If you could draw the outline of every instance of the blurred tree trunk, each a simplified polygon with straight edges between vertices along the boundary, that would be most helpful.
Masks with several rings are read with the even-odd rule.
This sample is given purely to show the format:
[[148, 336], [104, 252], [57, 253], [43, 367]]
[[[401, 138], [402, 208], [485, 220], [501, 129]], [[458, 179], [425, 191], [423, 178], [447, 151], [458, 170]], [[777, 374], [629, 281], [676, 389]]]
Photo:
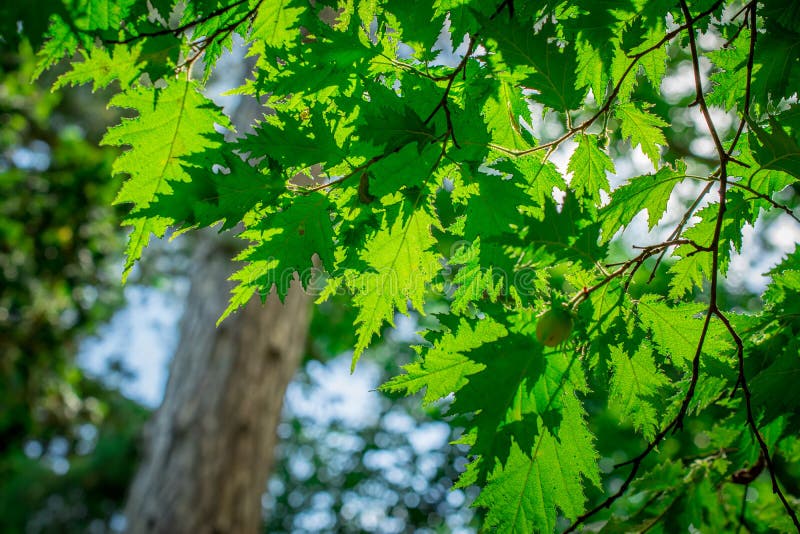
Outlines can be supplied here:
[[[216, 327], [215, 322], [228, 303], [231, 285], [227, 280], [233, 267], [232, 260], [242, 242], [210, 232], [201, 238], [192, 266], [191, 286], [181, 326], [179, 344], [170, 366], [169, 378], [163, 403], [145, 429], [145, 448], [142, 463], [130, 489], [126, 510], [127, 528], [129, 533], [200, 534], [249, 534], [258, 532], [262, 524], [261, 498], [272, 466], [284, 394], [302, 358], [310, 317], [310, 298], [299, 285], [291, 288], [283, 305], [273, 292], [263, 306], [257, 296], [248, 305]], [[250, 130], [252, 119], [265, 111], [254, 99], [241, 99], [232, 117], [239, 132]], [[252, 57], [236, 64], [242, 76], [252, 67]]]
[[256, 533], [262, 524], [261, 499], [273, 461], [276, 432], [285, 391], [300, 361], [307, 332], [310, 309], [308, 295], [294, 287], [282, 305], [273, 292], [263, 307], [257, 297], [237, 314], [228, 318], [217, 329], [214, 322], [227, 304], [230, 286], [225, 280], [230, 273], [232, 250], [217, 235], [202, 242], [194, 262], [196, 266], [181, 327], [179, 345], [172, 361], [165, 399], [146, 429], [146, 449], [142, 464], [131, 488], [126, 513], [128, 531], [132, 533]]

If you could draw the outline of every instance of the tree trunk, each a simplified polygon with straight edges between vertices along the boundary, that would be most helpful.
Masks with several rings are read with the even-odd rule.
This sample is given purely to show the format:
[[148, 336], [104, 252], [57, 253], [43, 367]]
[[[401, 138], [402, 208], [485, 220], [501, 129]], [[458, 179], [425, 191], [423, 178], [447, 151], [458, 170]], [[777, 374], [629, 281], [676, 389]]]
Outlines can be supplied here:
[[228, 318], [217, 328], [214, 323], [228, 302], [230, 285], [224, 281], [230, 273], [232, 250], [217, 236], [201, 244], [181, 329], [179, 346], [171, 363], [169, 379], [163, 403], [147, 427], [145, 456], [130, 491], [126, 512], [128, 531], [132, 533], [198, 534], [209, 533], [257, 533], [262, 523], [261, 499], [272, 465], [284, 393], [301, 359], [309, 321], [309, 297], [299, 288], [292, 288], [283, 305], [272, 293], [264, 306], [257, 297], [238, 313]]

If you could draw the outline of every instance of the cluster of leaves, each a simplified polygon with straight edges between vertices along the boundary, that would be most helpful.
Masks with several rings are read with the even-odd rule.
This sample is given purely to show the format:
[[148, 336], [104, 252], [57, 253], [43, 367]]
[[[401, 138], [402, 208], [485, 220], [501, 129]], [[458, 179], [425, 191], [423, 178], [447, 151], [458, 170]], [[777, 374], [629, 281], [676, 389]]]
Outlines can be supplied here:
[[[424, 4], [398, 1], [202, 0], [186, 4], [160, 0], [149, 3], [89, 1], [56, 5], [36, 72], [67, 55], [82, 55], [55, 85], [90, 83], [96, 88], [118, 82], [110, 105], [135, 113], [107, 132], [103, 144], [128, 147], [113, 169], [128, 176], [115, 201], [130, 205], [128, 268], [139, 258], [151, 235], [219, 224], [249, 241], [227, 316], [258, 293], [285, 295], [293, 275], [312, 288], [324, 272], [323, 299], [340, 292], [351, 293], [357, 331], [354, 362], [395, 316], [444, 297], [449, 304], [418, 349], [418, 359], [383, 387], [409, 395], [424, 390], [424, 404], [450, 396], [449, 415], [467, 430], [462, 438], [473, 458], [457, 485], [482, 487], [476, 504], [486, 509], [486, 527], [501, 532], [572, 530], [592, 519], [623, 530], [656, 524], [721, 532], [747, 521], [757, 530], [798, 528], [796, 471], [788, 467], [798, 459], [797, 404], [786, 394], [800, 367], [794, 338], [799, 258], [792, 254], [775, 268], [762, 313], [746, 315], [724, 308], [718, 294], [734, 253], [741, 251], [743, 228], [774, 210], [794, 214], [774, 196], [800, 178], [800, 120], [795, 89], [800, 86], [799, 9], [786, 1], [552, 1], [528, 3], [451, 0]], [[226, 143], [227, 117], [202, 93], [207, 75], [237, 35], [256, 59], [251, 78], [233, 93], [258, 99], [267, 109], [251, 133]], [[673, 121], [658, 92], [670, 66], [682, 57], [691, 70], [695, 91], [687, 106], [697, 111], [715, 153], [701, 161], [671, 150], [665, 132]], [[666, 240], [640, 244], [639, 253], [615, 265], [607, 265], [610, 241], [646, 209], [650, 229], [658, 223], [677, 187], [688, 181], [705, 185]], [[587, 421], [600, 405], [607, 425], [630, 427], [642, 438], [641, 452], [608, 469], [615, 488], [606, 497], [600, 452], [613, 448], [596, 437], [608, 433]], [[536, 315], [562, 304], [577, 316], [572, 338], [560, 347], [545, 347], [535, 339]], [[612, 189], [608, 176], [616, 170], [612, 156], [628, 147], [640, 150], [657, 170]], [[674, 257], [665, 292], [630, 291], [632, 278], [650, 258]], [[698, 454], [680, 440], [684, 426], [703, 421], [712, 440]], [[745, 511], [742, 485], [763, 484], [776, 495]], [[564, 173], [549, 160], [556, 149], [574, 145]], [[722, 129], [714, 121], [713, 106], [734, 116], [734, 127]], [[719, 44], [703, 49], [699, 36], [715, 35]]]

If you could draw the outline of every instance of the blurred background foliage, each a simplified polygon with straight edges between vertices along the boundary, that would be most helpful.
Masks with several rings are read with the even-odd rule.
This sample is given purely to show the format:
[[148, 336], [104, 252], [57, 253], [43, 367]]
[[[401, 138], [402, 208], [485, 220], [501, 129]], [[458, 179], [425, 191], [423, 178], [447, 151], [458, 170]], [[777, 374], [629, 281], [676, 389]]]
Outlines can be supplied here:
[[108, 177], [115, 152], [96, 148], [108, 115], [84, 92], [76, 91], [57, 95], [30, 81], [34, 62], [31, 47], [23, 43], [17, 54], [3, 51], [0, 91], [0, 317], [0, 532], [50, 531], [85, 531], [95, 518], [105, 522], [119, 506], [135, 464], [135, 437], [149, 411], [83, 373], [74, 360], [80, 340], [106, 321], [124, 303], [118, 275], [123, 243], [118, 214], [111, 204], [119, 184]]

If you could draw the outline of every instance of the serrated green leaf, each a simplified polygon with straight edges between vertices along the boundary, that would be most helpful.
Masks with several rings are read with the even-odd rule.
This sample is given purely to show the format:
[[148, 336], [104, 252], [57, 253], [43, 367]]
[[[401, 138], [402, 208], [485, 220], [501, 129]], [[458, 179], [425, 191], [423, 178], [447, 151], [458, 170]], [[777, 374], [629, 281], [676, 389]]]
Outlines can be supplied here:
[[390, 226], [385, 217], [379, 231], [369, 238], [359, 256], [367, 268], [362, 272], [348, 278], [348, 283], [355, 292], [354, 303], [358, 309], [356, 320], [357, 328], [357, 340], [353, 360], [354, 365], [375, 334], [379, 334], [382, 326], [387, 322], [392, 324], [395, 311], [406, 313], [408, 301], [417, 310], [422, 310], [425, 288], [439, 270], [438, 255], [432, 251], [435, 242], [430, 229], [436, 222], [434, 218], [423, 210], [418, 210], [405, 217], [401, 214]]
[[601, 199], [600, 194], [601, 190], [609, 192], [610, 188], [606, 172], [614, 173], [615, 169], [611, 159], [598, 145], [596, 136], [581, 134], [578, 138], [578, 146], [570, 158], [567, 170], [573, 174], [570, 186], [578, 196], [588, 196], [594, 205], [599, 205]]
[[292, 281], [297, 277], [304, 288], [308, 287], [315, 270], [311, 259], [315, 254], [321, 262], [320, 269], [330, 269], [333, 265], [333, 234], [329, 211], [331, 206], [328, 197], [319, 193], [313, 193], [293, 200], [285, 209], [262, 219], [257, 225], [242, 232], [241, 237], [256, 243], [237, 256], [237, 260], [249, 262], [246, 266], [232, 275], [230, 279], [239, 283], [232, 291], [231, 303], [216, 323], [221, 323], [226, 317], [247, 303], [257, 291], [265, 298], [274, 286], [281, 301], [286, 297]]
[[[797, 140], [788, 134], [776, 119], [770, 117], [771, 132], [767, 131], [752, 120], [748, 118], [748, 125], [752, 131], [751, 135], [750, 144], [754, 157], [762, 169], [771, 169], [785, 172], [800, 179], [800, 145]], [[757, 174], [761, 169], [751, 172], [751, 178]]]
[[636, 75], [637, 71], [636, 65], [631, 67], [632, 60], [628, 57], [627, 53], [616, 46], [611, 66], [611, 81], [615, 87], [619, 85], [617, 96], [618, 101], [623, 104], [629, 103], [632, 94], [636, 85], [637, 81]]
[[[702, 326], [707, 309], [706, 305], [684, 303], [672, 306], [660, 301], [652, 294], [640, 299], [637, 305], [638, 315], [644, 327], [652, 333], [652, 339], [657, 349], [664, 355], [668, 357], [675, 366], [685, 369], [689, 367], [698, 347]], [[703, 352], [710, 355], [721, 357], [730, 350], [730, 342], [726, 332], [720, 323], [715, 322], [710, 325], [703, 346]]]
[[782, 26], [774, 19], [769, 19], [765, 25], [767, 30], [756, 39], [756, 53], [754, 57], [754, 67], [758, 68], [753, 76], [751, 89], [755, 103], [765, 110], [770, 101], [774, 106], [783, 98], [788, 98], [796, 92], [800, 76], [800, 39], [796, 28], [788, 29]]
[[704, 281], [708, 280], [711, 274], [711, 260], [707, 255], [699, 254], [689, 254], [693, 251], [687, 247], [685, 256], [679, 259], [669, 268], [670, 280], [669, 285], [670, 289], [668, 294], [670, 298], [675, 300], [683, 298], [686, 293], [691, 291], [695, 288], [702, 289]]
[[602, 223], [602, 242], [608, 242], [616, 233], [620, 229], [630, 224], [636, 215], [643, 210], [648, 210], [648, 227], [652, 230], [661, 218], [666, 210], [669, 199], [675, 186], [685, 179], [685, 169], [682, 165], [677, 171], [669, 167], [663, 167], [656, 173], [633, 178], [627, 183], [613, 192], [611, 202], [600, 210], [600, 219]]
[[479, 236], [474, 242], [460, 248], [449, 260], [450, 265], [457, 269], [452, 282], [455, 288], [452, 295], [451, 310], [458, 314], [466, 312], [472, 303], [485, 298], [491, 301], [496, 301], [500, 294], [506, 289], [507, 283], [501, 271], [496, 271], [493, 266], [486, 267], [481, 264], [481, 247]]
[[161, 238], [172, 220], [160, 216], [152, 221], [138, 221], [137, 211], [147, 208], [160, 195], [169, 195], [172, 191], [170, 183], [192, 181], [184, 163], [193, 155], [222, 146], [222, 137], [215, 131], [214, 123], [225, 125], [229, 123], [216, 106], [198, 93], [196, 84], [189, 82], [175, 82], [162, 89], [140, 86], [115, 96], [110, 102], [111, 106], [136, 110], [138, 117], [131, 119], [123, 119], [122, 123], [109, 129], [100, 144], [131, 147], [114, 162], [114, 173], [126, 173], [129, 177], [116, 197], [115, 203], [132, 203], [131, 213], [126, 222], [136, 228], [130, 239], [125, 268], [125, 277], [139, 257], [149, 238], [149, 231]]
[[503, 337], [507, 334], [505, 327], [490, 318], [476, 321], [473, 326], [466, 319], [461, 320], [456, 331], [447, 333], [435, 343], [433, 347], [424, 352], [420, 359], [404, 367], [406, 373], [396, 376], [380, 388], [386, 391], [413, 394], [425, 388], [423, 403], [428, 404], [459, 390], [465, 385], [471, 375], [481, 371], [485, 368], [484, 364], [470, 360], [468, 354], [472, 350]]
[[619, 346], [612, 346], [610, 351], [613, 373], [610, 385], [609, 408], [619, 411], [624, 418], [631, 420], [635, 428], [641, 431], [646, 440], [651, 440], [655, 434], [660, 417], [652, 398], [657, 394], [658, 390], [668, 383], [667, 377], [659, 372], [654, 361], [651, 348], [647, 344], [643, 344], [633, 355], [629, 355]]
[[362, 113], [363, 125], [358, 128], [362, 139], [371, 143], [377, 147], [390, 149], [412, 143], [416, 143], [419, 150], [434, 138], [434, 132], [412, 108], [395, 96], [381, 90], [380, 97], [374, 95], [373, 100], [378, 99], [375, 105], [371, 105]]
[[640, 146], [644, 154], [652, 161], [654, 166], [658, 169], [660, 160], [660, 152], [658, 146], [666, 146], [667, 142], [661, 128], [668, 126], [665, 121], [643, 109], [639, 109], [634, 103], [626, 103], [616, 106], [615, 116], [620, 120], [620, 127], [623, 138], [630, 139], [633, 147]]
[[606, 89], [608, 82], [607, 74], [603, 64], [603, 56], [598, 46], [582, 41], [578, 43], [577, 54], [577, 61], [576, 82], [581, 87], [591, 88], [595, 101], [602, 102], [605, 97]]
[[530, 114], [527, 103], [520, 88], [514, 87], [509, 83], [501, 81], [497, 85], [497, 94], [489, 96], [485, 101], [482, 113], [485, 122], [492, 137], [492, 142], [516, 150], [521, 150], [530, 147], [528, 140], [532, 137], [524, 131], [519, 118], [529, 119]]
[[79, 50], [84, 59], [82, 62], [72, 62], [70, 71], [61, 74], [53, 85], [54, 89], [68, 85], [78, 85], [92, 82], [92, 92], [106, 87], [117, 79], [122, 90], [126, 90], [140, 77], [143, 64], [140, 60], [141, 45], [126, 46], [115, 45], [110, 54], [106, 48], [97, 46], [90, 51]]
[[53, 15], [47, 35], [47, 40], [37, 54], [38, 61], [32, 76], [33, 80], [38, 79], [44, 71], [50, 68], [65, 56], [71, 56], [78, 50], [79, 42], [75, 34], [66, 22], [59, 15]]
[[285, 46], [290, 42], [300, 40], [296, 25], [304, 10], [296, 0], [277, 0], [265, 2], [249, 2], [257, 6], [255, 19], [252, 24], [249, 39], [254, 42], [254, 53], [264, 53], [264, 47], [280, 47]]
[[[663, 79], [666, 73], [668, 56], [665, 46], [661, 46], [641, 58], [640, 61], [647, 79], [655, 90], [659, 90]], [[651, 37], [648, 42], [654, 40], [655, 36], [659, 38], [663, 36], [663, 31]]]
[[489, 39], [487, 46], [493, 52], [486, 57], [496, 69], [510, 69], [515, 79], [525, 86], [535, 90], [529, 98], [561, 112], [577, 108], [585, 95], [575, 85], [574, 81], [577, 64], [575, 50], [570, 46], [561, 47], [554, 38], [555, 28], [547, 23], [537, 33], [531, 25], [525, 25], [516, 19], [509, 22], [495, 18], [484, 28], [484, 33]]
[[532, 532], [538, 530], [550, 532], [555, 530], [557, 509], [569, 519], [575, 519], [584, 509], [583, 479], [588, 480], [599, 486], [599, 475], [596, 463], [597, 458], [592, 445], [593, 437], [586, 427], [584, 413], [578, 400], [571, 396], [564, 396], [563, 423], [556, 435], [544, 429], [530, 451], [525, 451], [514, 441], [506, 465], [497, 465], [489, 477], [487, 484], [475, 502], [476, 505], [489, 508], [486, 520], [486, 527], [500, 533]]
[[[709, 57], [718, 71], [713, 73], [710, 78], [715, 85], [710, 94], [706, 96], [707, 104], [721, 106], [727, 111], [735, 108], [740, 103], [745, 91], [747, 76], [746, 64], [749, 53], [750, 32], [746, 29], [741, 31], [731, 45], [709, 53]], [[753, 65], [753, 72], [757, 73], [762, 65]]]

